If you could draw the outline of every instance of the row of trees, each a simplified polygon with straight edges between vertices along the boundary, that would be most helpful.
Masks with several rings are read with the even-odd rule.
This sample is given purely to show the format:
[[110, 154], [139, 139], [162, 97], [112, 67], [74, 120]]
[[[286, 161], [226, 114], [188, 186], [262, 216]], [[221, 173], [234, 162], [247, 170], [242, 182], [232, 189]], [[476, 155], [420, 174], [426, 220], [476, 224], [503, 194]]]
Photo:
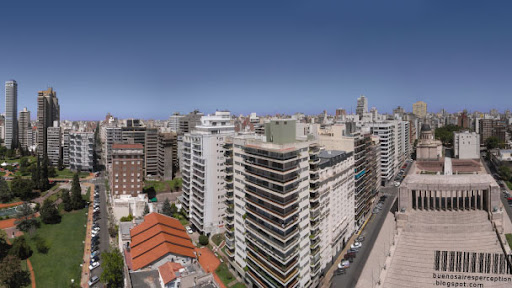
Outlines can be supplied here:
[[62, 196], [62, 201], [64, 206], [64, 210], [68, 212], [74, 210], [78, 210], [84, 208], [85, 204], [81, 194], [81, 186], [79, 181], [79, 177], [78, 173], [75, 173], [73, 177], [71, 188], [71, 192], [65, 189], [61, 190]]
[[0, 238], [0, 282], [5, 287], [11, 288], [12, 287], [23, 287], [30, 284], [30, 274], [28, 271], [24, 271], [21, 266], [21, 260], [25, 260], [32, 255], [32, 251], [30, 247], [23, 236], [14, 239], [12, 246], [8, 244], [4, 238]]
[[435, 129], [435, 138], [439, 140], [443, 143], [444, 146], [452, 146], [453, 144], [454, 132], [462, 131], [462, 127], [455, 125], [450, 125], [452, 124], [441, 127]]

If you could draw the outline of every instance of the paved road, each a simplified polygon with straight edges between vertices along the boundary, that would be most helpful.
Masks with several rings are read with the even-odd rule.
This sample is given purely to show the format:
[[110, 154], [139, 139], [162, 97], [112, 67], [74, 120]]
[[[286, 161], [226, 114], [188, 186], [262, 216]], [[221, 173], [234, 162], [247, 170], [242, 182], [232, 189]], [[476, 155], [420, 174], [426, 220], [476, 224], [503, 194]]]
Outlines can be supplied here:
[[373, 214], [361, 234], [365, 237], [362, 248], [358, 252], [356, 257], [348, 270], [346, 270], [346, 274], [338, 275], [333, 275], [331, 287], [334, 288], [350, 288], [355, 287], [362, 271], [378, 235], [388, 212], [389, 212], [394, 205], [393, 204], [396, 200], [398, 188], [394, 187], [383, 187], [381, 190], [381, 194], [390, 195], [384, 202], [384, 206], [381, 212], [377, 214]]
[[[99, 246], [100, 252], [104, 252], [109, 250], [109, 246], [108, 221], [107, 203], [106, 198], [106, 193], [104, 180], [105, 179], [101, 176], [89, 181], [94, 184], [99, 188], [100, 193], [100, 217], [98, 221], [100, 227], [99, 240]], [[91, 274], [100, 277], [102, 270], [101, 264], [99, 267], [93, 270]], [[102, 284], [99, 282], [91, 287], [101, 287]], [[100, 259], [100, 265], [101, 263], [101, 257]]]

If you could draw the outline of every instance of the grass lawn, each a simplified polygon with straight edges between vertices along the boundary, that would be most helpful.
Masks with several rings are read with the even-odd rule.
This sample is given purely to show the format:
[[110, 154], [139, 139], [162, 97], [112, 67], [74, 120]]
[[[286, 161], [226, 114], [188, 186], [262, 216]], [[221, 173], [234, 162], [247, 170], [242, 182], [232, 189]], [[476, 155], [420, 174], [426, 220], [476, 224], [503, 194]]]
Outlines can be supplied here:
[[228, 269], [225, 262], [222, 262], [215, 271], [218, 276], [225, 285], [228, 286], [228, 284], [235, 280], [235, 278]]
[[34, 269], [37, 287], [68, 287], [71, 282], [71, 279], [75, 279], [75, 283], [80, 283], [81, 271], [80, 265], [83, 261], [84, 245], [82, 242], [85, 239], [86, 209], [63, 214], [61, 223], [52, 225], [47, 225], [41, 222], [41, 227], [36, 230], [36, 235], [46, 240], [50, 248], [47, 254], [42, 254], [37, 251], [35, 244], [29, 236], [28, 240], [33, 250], [33, 254], [30, 258]]
[[505, 182], [509, 189], [512, 189], [512, 183], [509, 181], [505, 181]]
[[224, 239], [224, 235], [222, 234], [216, 234], [212, 236], [211, 239], [218, 247], [220, 244]]
[[156, 192], [156, 193], [169, 192], [174, 191], [176, 186], [177, 187], [181, 187], [182, 182], [182, 178], [175, 178], [175, 179], [168, 181], [145, 181], [145, 189], [154, 188]]
[[511, 249], [512, 249], [512, 234], [507, 234], [505, 235], [508, 243]]
[[[72, 179], [74, 174], [74, 172], [68, 169], [64, 169], [60, 171], [57, 169], [56, 168], [57, 177], [55, 178], [67, 178]], [[86, 172], [80, 172], [79, 175], [80, 178], [84, 178], [90, 175]]]
[[239, 282], [234, 285], [230, 287], [232, 288], [246, 288], [246, 286], [242, 283]]

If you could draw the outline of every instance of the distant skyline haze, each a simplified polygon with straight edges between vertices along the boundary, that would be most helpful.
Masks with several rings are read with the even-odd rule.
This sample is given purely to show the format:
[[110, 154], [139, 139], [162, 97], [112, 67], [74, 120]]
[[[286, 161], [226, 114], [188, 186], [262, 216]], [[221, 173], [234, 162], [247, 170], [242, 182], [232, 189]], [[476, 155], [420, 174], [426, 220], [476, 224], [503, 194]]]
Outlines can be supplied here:
[[[206, 113], [227, 109], [235, 114], [255, 112], [261, 115], [302, 112], [308, 114], [318, 114], [325, 110], [332, 115], [337, 107], [355, 112], [358, 97], [362, 94], [368, 98], [368, 108], [376, 107], [378, 111], [391, 113], [393, 108], [401, 106], [411, 113], [413, 103], [420, 100], [427, 102], [429, 112], [436, 112], [443, 108], [450, 112], [467, 110], [486, 112], [493, 108], [503, 111], [508, 108], [512, 87], [512, 58], [509, 53], [512, 49], [512, 3], [505, 1], [363, 1], [342, 3], [338, 1], [165, 1], [153, 3], [111, 1], [107, 2], [92, 1], [75, 3], [63, 1], [24, 3], [13, 1], [3, 4], [0, 24], [9, 35], [3, 38], [7, 45], [0, 45], [2, 60], [0, 75], [1, 83], [14, 78], [18, 84], [18, 112], [27, 106], [33, 118], [37, 115], [37, 92], [52, 86], [57, 93], [61, 107], [61, 119], [78, 120], [102, 120], [108, 112], [119, 118], [167, 119], [174, 111], [187, 113], [196, 109]], [[5, 113], [5, 101], [1, 101], [1, 111]]]

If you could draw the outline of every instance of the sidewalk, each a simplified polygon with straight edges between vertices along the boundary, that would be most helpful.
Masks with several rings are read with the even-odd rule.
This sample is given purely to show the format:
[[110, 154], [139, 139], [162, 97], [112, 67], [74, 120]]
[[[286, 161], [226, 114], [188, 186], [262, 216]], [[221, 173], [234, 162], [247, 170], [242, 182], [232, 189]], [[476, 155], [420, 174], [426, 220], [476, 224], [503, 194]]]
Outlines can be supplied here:
[[[93, 205], [89, 205], [88, 210], [87, 224], [84, 251], [82, 270], [81, 281], [80, 286], [88, 288], [88, 282], [90, 273], [89, 269], [90, 255], [91, 233], [92, 224], [93, 210]], [[81, 185], [91, 188], [90, 197], [90, 202], [93, 203], [94, 201], [94, 185], [89, 183], [81, 183]]]

